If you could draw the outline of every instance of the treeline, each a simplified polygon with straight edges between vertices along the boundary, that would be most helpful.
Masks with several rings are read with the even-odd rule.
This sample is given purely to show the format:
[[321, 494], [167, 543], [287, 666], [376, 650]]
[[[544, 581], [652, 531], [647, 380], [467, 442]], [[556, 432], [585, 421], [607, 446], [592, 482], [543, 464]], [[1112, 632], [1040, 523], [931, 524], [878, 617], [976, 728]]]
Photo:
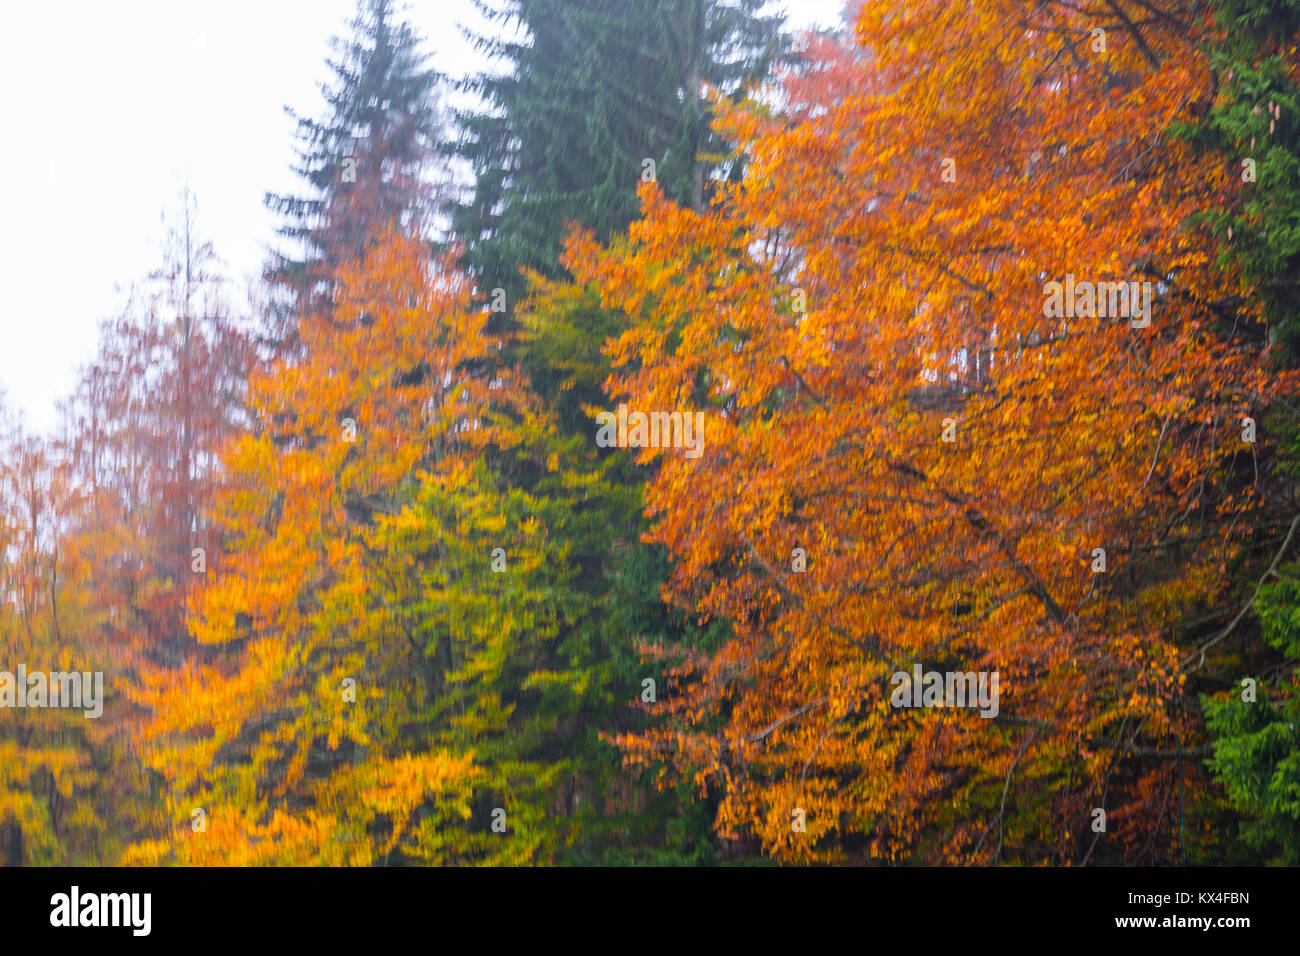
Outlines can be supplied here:
[[[0, 464], [0, 669], [104, 671], [105, 713], [0, 707], [0, 858], [7, 864], [710, 864], [726, 862], [1133, 864], [1300, 862], [1297, 364], [1300, 360], [1300, 136], [1294, 47], [1300, 3], [1115, 3], [1100, 11], [992, 0], [859, 5], [841, 33], [795, 34], [756, 0], [504, 0], [489, 6], [491, 70], [457, 83], [441, 75], [390, 0], [361, 0], [349, 34], [335, 43], [324, 114], [299, 120], [300, 195], [266, 197], [283, 219], [282, 244], [252, 302], [236, 306], [186, 196], [159, 267], [111, 322], [50, 437], [8, 424]], [[595, 419], [618, 403], [649, 412], [702, 414], [704, 449], [604, 447]], [[995, 711], [891, 704], [898, 677], [914, 669], [999, 675]], [[1145, 289], [1148, 324], [1083, 298], [1049, 309], [1047, 288], [1067, 279]]]

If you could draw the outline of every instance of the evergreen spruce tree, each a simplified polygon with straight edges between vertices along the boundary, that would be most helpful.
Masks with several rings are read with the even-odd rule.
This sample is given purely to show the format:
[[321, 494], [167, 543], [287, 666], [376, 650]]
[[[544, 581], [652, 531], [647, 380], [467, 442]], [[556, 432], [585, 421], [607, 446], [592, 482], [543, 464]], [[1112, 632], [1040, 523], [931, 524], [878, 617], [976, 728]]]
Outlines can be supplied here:
[[[1300, 420], [1287, 404], [1258, 412], [1261, 433], [1276, 438], [1243, 457], [1243, 479], [1272, 506], [1256, 529], [1258, 558], [1235, 570], [1242, 602], [1251, 601], [1251, 614], [1238, 625], [1238, 640], [1215, 661], [1217, 676], [1206, 682], [1202, 702], [1214, 752], [1208, 764], [1240, 819], [1243, 846], [1234, 851], [1245, 861], [1258, 861], [1260, 854], [1277, 863], [1300, 864], [1300, 618], [1295, 611], [1300, 564], [1294, 562], [1300, 534], [1294, 534], [1296, 490], [1300, 479]], [[1232, 335], [1269, 336], [1279, 368], [1300, 366], [1300, 93], [1295, 80], [1300, 67], [1294, 51], [1300, 20], [1298, 0], [1219, 0], [1216, 13], [1224, 34], [1214, 56], [1214, 99], [1199, 125], [1180, 131], [1199, 145], [1222, 154], [1235, 190], [1232, 203], [1209, 217], [1221, 238], [1222, 260], [1235, 263], [1258, 291], [1264, 304], [1263, 322], [1253, 326], [1243, 323], [1231, 300], [1221, 303]], [[1246, 692], [1240, 682], [1245, 675], [1258, 682], [1254, 695]]]
[[1239, 686], [1226, 698], [1205, 698], [1207, 723], [1215, 745], [1210, 767], [1242, 818], [1239, 834], [1252, 855], [1250, 862], [1264, 861], [1291, 866], [1300, 865], [1300, 679], [1296, 678], [1300, 657], [1300, 564], [1292, 563], [1282, 569], [1282, 579], [1263, 589], [1255, 608], [1267, 644], [1278, 653], [1256, 655], [1260, 683], [1252, 700], [1247, 700]]
[[328, 298], [328, 284], [322, 280], [333, 265], [359, 253], [364, 237], [377, 234], [376, 225], [427, 221], [433, 203], [428, 178], [442, 133], [439, 74], [428, 66], [419, 35], [408, 23], [400, 21], [392, 0], [359, 0], [349, 37], [331, 40], [330, 81], [319, 85], [327, 106], [322, 118], [302, 117], [286, 106], [286, 110], [297, 122], [298, 162], [294, 169], [306, 188], [303, 195], [266, 194], [265, 204], [283, 219], [278, 231], [289, 247], [274, 254], [267, 275], [281, 295], [271, 326], [272, 340], [293, 339], [285, 318], [296, 307], [317, 307], [322, 296]]
[[463, 245], [467, 265], [484, 290], [503, 288], [511, 310], [525, 291], [521, 268], [555, 278], [563, 241], [572, 224], [592, 229], [602, 240], [626, 228], [639, 212], [635, 189], [641, 179], [653, 177], [672, 199], [698, 208], [707, 196], [709, 179], [727, 152], [711, 129], [704, 84], [731, 95], [764, 75], [783, 48], [780, 17], [762, 14], [763, 0], [650, 0], [633, 4], [617, 0], [504, 0], [496, 6], [479, 0], [480, 10], [505, 34], [523, 39], [476, 38], [479, 47], [510, 67], [506, 73], [485, 73], [466, 81], [465, 88], [483, 99], [487, 110], [459, 112], [457, 153], [475, 170], [473, 193], [452, 210], [452, 231]]
[[734, 96], [765, 77], [774, 59], [789, 48], [778, 17], [762, 15], [760, 0], [655, 0], [632, 4], [611, 0], [509, 0], [479, 7], [508, 39], [479, 39], [479, 45], [508, 64], [509, 72], [477, 76], [465, 85], [487, 103], [485, 111], [460, 113], [458, 151], [477, 176], [471, 196], [451, 209], [451, 229], [483, 301], [503, 294], [507, 308], [495, 325], [510, 338], [505, 362], [520, 364], [554, 429], [538, 439], [547, 451], [514, 463], [507, 480], [550, 504], [549, 529], [564, 541], [578, 574], [571, 581], [581, 598], [562, 619], [557, 653], [582, 686], [554, 717], [572, 759], [560, 800], [573, 826], [561, 859], [574, 863], [711, 863], [720, 857], [711, 829], [716, 804], [695, 794], [657, 793], [648, 775], [629, 778], [611, 738], [653, 720], [655, 696], [671, 692], [663, 670], [643, 663], [637, 644], [706, 645], [722, 639], [720, 624], [698, 625], [661, 602], [661, 586], [669, 572], [666, 554], [640, 540], [646, 528], [641, 491], [646, 474], [623, 450], [596, 448], [590, 409], [606, 402], [601, 387], [610, 370], [601, 348], [618, 327], [589, 290], [572, 285], [560, 263], [564, 240], [573, 226], [590, 229], [603, 241], [618, 236], [638, 215], [637, 185], [650, 178], [677, 203], [700, 208], [716, 177], [738, 174], [738, 167], [712, 130], [705, 85]]

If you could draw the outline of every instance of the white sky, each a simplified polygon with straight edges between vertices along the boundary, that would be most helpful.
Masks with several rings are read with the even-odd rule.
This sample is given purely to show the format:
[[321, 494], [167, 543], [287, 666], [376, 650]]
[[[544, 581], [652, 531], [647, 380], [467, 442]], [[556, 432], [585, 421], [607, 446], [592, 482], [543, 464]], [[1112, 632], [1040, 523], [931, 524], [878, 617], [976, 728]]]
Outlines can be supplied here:
[[[197, 199], [199, 237], [213, 241], [231, 279], [251, 278], [259, 274], [276, 222], [261, 203], [265, 191], [295, 191], [292, 120], [282, 111], [286, 103], [304, 115], [319, 116], [322, 104], [315, 84], [327, 78], [328, 37], [345, 32], [355, 0], [0, 0], [0, 164], [0, 387], [10, 408], [22, 409], [31, 428], [49, 430], [56, 422], [55, 402], [70, 391], [79, 365], [94, 356], [98, 321], [121, 311], [127, 288], [161, 263], [162, 212], [171, 213], [186, 181]], [[469, 0], [413, 0], [408, 14], [425, 38], [435, 67], [455, 77], [479, 71], [485, 64], [464, 40], [456, 24], [482, 25]], [[842, 0], [783, 0], [793, 26], [838, 24]]]

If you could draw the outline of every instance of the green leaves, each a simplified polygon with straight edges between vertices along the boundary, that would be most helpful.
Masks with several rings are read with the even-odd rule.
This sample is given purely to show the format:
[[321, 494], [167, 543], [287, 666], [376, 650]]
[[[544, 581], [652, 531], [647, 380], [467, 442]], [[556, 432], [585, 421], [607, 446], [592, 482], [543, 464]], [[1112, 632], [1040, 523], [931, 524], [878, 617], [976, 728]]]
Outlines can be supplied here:
[[[1203, 698], [1207, 726], [1214, 740], [1214, 753], [1207, 763], [1243, 818], [1240, 825], [1241, 836], [1250, 847], [1267, 854], [1271, 863], [1286, 865], [1300, 865], [1300, 695], [1293, 675], [1298, 659], [1293, 652], [1287, 656], [1292, 675], [1289, 681], [1282, 677], [1270, 690], [1262, 683], [1255, 702], [1242, 701], [1240, 694], [1229, 692], [1227, 699]], [[1300, 634], [1291, 620], [1288, 640], [1293, 648]]]

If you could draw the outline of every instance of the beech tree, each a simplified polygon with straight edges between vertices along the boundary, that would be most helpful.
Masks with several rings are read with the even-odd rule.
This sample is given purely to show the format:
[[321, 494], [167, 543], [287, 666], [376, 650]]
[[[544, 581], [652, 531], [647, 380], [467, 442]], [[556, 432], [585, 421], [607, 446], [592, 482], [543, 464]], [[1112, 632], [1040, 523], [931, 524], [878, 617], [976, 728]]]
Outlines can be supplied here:
[[[539, 839], [531, 826], [545, 805], [518, 795], [545, 785], [561, 766], [519, 764], [493, 750], [512, 708], [493, 697], [502, 668], [524, 668], [518, 682], [556, 680], [519, 641], [544, 639], [555, 612], [550, 598], [529, 586], [536, 575], [558, 565], [525, 501], [498, 499], [482, 462], [485, 446], [511, 447], [507, 423], [515, 386], [504, 371], [489, 380], [465, 370], [493, 346], [482, 332], [487, 313], [467, 308], [468, 286], [446, 261], [432, 261], [418, 235], [390, 232], [365, 242], [363, 259], [338, 266], [330, 308], [301, 316], [298, 357], [279, 360], [253, 378], [251, 397], [257, 428], [226, 449], [228, 473], [219, 508], [228, 546], [199, 598], [192, 626], [199, 641], [217, 651], [216, 660], [144, 689], [142, 699], [151, 710], [149, 763], [168, 780], [172, 834], [139, 844], [131, 858], [219, 862], [372, 862], [395, 853], [412, 860], [528, 859]], [[498, 807], [505, 813], [505, 834], [491, 828]]]
[[[753, 836], [776, 858], [1088, 863], [1170, 853], [1177, 828], [1166, 811], [1180, 753], [1197, 748], [1184, 687], [1219, 634], [1190, 646], [1186, 621], [1226, 604], [1221, 570], [1245, 542], [1259, 495], [1224, 478], [1249, 453], [1242, 421], [1293, 381], [1264, 369], [1258, 298], [1238, 272], [1213, 269], [1213, 236], [1191, 223], [1229, 188], [1220, 164], [1164, 137], [1212, 94], [1210, 68], [1190, 31], [1165, 18], [1128, 17], [1118, 30], [1101, 14], [988, 0], [958, 6], [937, 1], [903, 9], [863, 5], [852, 51], [824, 45], [805, 74], [788, 78], [781, 107], [722, 108], [722, 129], [750, 158], [744, 180], [698, 213], [643, 185], [643, 218], [604, 250], [590, 236], [573, 241], [566, 264], [628, 321], [611, 345], [613, 395], [639, 409], [705, 412], [705, 452], [697, 461], [658, 447], [638, 452], [661, 466], [646, 495], [654, 535], [673, 555], [672, 597], [698, 614], [729, 620], [736, 636], [719, 649], [648, 648], [677, 666], [672, 717], [650, 732], [620, 738], [633, 762], [669, 760], [695, 785], [724, 790], [716, 826], [724, 836]], [[893, 707], [890, 686], [919, 663], [927, 670], [1001, 675], [997, 717], [966, 708]], [[1096, 282], [1138, 282], [1131, 310], [1096, 302]], [[1079, 293], [1064, 315], [1052, 307], [1065, 286]], [[1091, 825], [1099, 808], [1111, 821], [1104, 833]]]

